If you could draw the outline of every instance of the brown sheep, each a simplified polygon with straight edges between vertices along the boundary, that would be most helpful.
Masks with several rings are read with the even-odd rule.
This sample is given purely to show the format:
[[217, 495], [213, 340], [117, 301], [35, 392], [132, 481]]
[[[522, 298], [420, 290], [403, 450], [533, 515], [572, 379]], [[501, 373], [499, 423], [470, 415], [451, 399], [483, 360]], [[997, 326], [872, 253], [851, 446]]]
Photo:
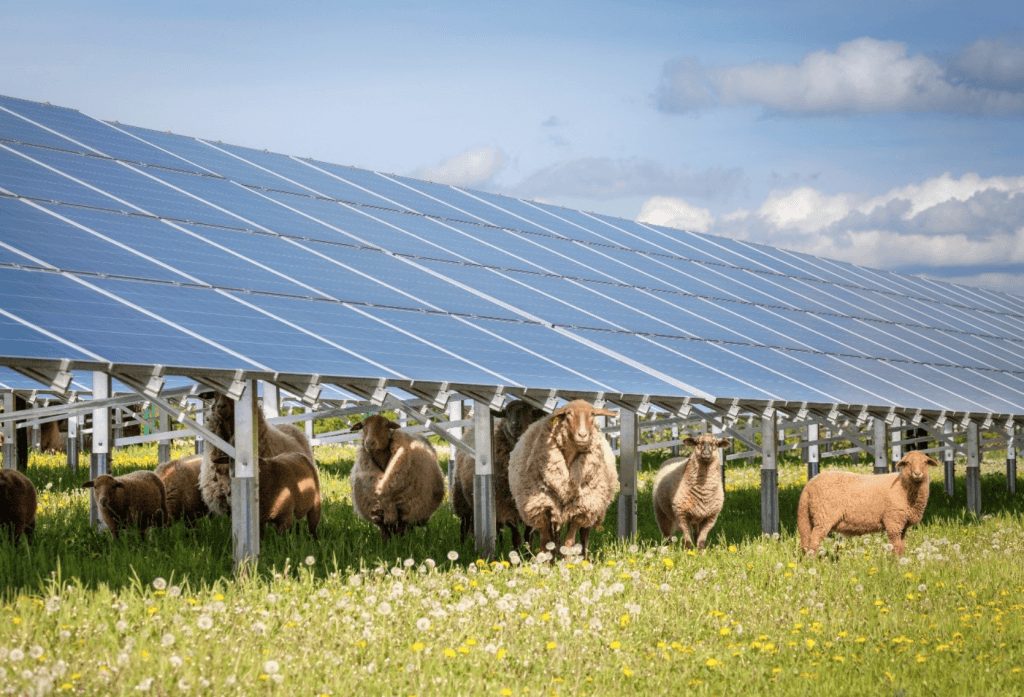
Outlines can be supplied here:
[[169, 522], [182, 520], [189, 524], [200, 518], [209, 515], [210, 511], [203, 498], [199, 489], [199, 479], [203, 455], [193, 455], [159, 464], [154, 472], [164, 484]]
[[61, 430], [61, 421], [51, 421], [40, 425], [40, 451], [50, 453], [66, 452], [67, 448], [67, 433]]
[[[230, 513], [230, 461], [224, 454], [211, 443], [206, 443], [200, 473], [200, 490], [204, 501], [213, 513], [224, 515]], [[257, 424], [259, 456], [269, 458], [283, 453], [296, 452], [306, 456], [312, 464], [315, 460], [309, 442], [301, 429], [289, 424], [274, 426], [266, 421], [261, 411], [257, 409]], [[234, 442], [234, 427], [235, 401], [219, 393], [214, 401], [206, 422], [207, 428], [221, 438], [230, 443]]]
[[824, 539], [833, 529], [845, 535], [857, 535], [885, 531], [896, 555], [902, 555], [905, 548], [904, 540], [907, 529], [922, 519], [928, 501], [930, 485], [929, 467], [939, 466], [936, 461], [921, 451], [910, 451], [897, 464], [898, 472], [887, 474], [859, 474], [840, 471], [825, 471], [812, 478], [803, 489], [798, 503], [797, 524], [801, 546], [806, 553], [815, 553]]
[[509, 469], [509, 483], [517, 508], [524, 523], [539, 531], [543, 549], [553, 542], [558, 546], [560, 529], [567, 527], [564, 546], [575, 546], [576, 532], [580, 533], [583, 552], [585, 556], [590, 529], [601, 524], [619, 486], [614, 455], [606, 438], [593, 421], [596, 415], [614, 416], [614, 412], [597, 408], [583, 400], [575, 400], [555, 411], [550, 417], [534, 422], [519, 440], [510, 456]]
[[33, 537], [36, 519], [37, 499], [35, 487], [25, 474], [13, 469], [1, 469], [0, 474], [0, 528], [7, 528], [11, 541], [16, 542], [23, 533], [30, 542]]
[[158, 476], [147, 470], [139, 470], [117, 477], [105, 474], [83, 484], [83, 488], [94, 488], [97, 505], [100, 517], [115, 539], [119, 537], [120, 529], [129, 526], [139, 527], [143, 536], [149, 527], [156, 525], [165, 525], [168, 519], [164, 485]]
[[673, 458], [664, 462], [655, 479], [653, 489], [654, 510], [660, 530], [665, 537], [669, 537], [677, 528], [682, 530], [685, 548], [692, 548], [695, 541], [697, 549], [704, 549], [707, 537], [722, 509], [724, 501], [724, 490], [721, 478], [721, 463], [717, 450], [729, 444], [729, 440], [705, 433], [698, 438], [687, 437], [683, 444], [695, 448], [688, 458]]
[[425, 524], [440, 505], [444, 497], [444, 480], [433, 446], [423, 438], [400, 431], [400, 425], [382, 416], [374, 415], [352, 426], [352, 431], [362, 431], [363, 437], [351, 475], [353, 508], [360, 517], [373, 523], [379, 528], [383, 539], [388, 540], [393, 535], [405, 533], [412, 526]]
[[322, 508], [322, 502], [317, 468], [307, 456], [298, 452], [288, 452], [271, 457], [261, 457], [259, 461], [259, 497], [260, 523], [272, 523], [280, 534], [285, 531], [298, 519], [306, 518], [310, 535], [316, 539]]
[[[510, 528], [513, 547], [521, 547], [523, 540], [519, 527], [522, 522], [512, 496], [508, 478], [508, 464], [511, 453], [517, 441], [533, 422], [545, 416], [545, 412], [521, 400], [513, 400], [497, 415], [502, 418], [494, 420], [492, 440], [493, 462], [493, 480], [496, 524], [498, 532], [504, 527]], [[453, 509], [460, 519], [460, 538], [464, 541], [473, 528], [473, 488], [475, 472], [475, 459], [461, 450], [456, 454], [455, 467], [455, 477], [452, 498]], [[473, 444], [473, 429], [467, 429], [464, 440]]]

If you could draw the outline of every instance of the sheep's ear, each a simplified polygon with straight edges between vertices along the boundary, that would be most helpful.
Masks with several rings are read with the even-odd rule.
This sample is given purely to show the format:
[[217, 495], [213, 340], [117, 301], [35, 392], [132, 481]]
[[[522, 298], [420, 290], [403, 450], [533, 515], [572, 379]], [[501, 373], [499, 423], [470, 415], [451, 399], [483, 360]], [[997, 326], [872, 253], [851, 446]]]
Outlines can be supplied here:
[[82, 488], [94, 488], [96, 483], [92, 480], [85, 482], [82, 486]]
[[492, 416], [496, 418], [506, 418], [507, 414], [505, 409], [497, 410], [492, 409], [491, 412]]
[[350, 431], [355, 432], [363, 429], [364, 425], [365, 424], [361, 421], [354, 423], [350, 428]]
[[613, 417], [618, 416], [617, 412], [611, 411], [603, 408], [601, 409], [593, 409], [593, 415], [598, 416], [609, 416]]
[[683, 445], [691, 447], [695, 447], [697, 445], [697, 441], [691, 436], [687, 436], [683, 441]]
[[718, 447], [723, 448], [728, 447], [731, 442], [729, 438], [720, 438], [717, 442]]
[[899, 460], [896, 464], [896, 469], [900, 469], [904, 467], [908, 464], [906, 457], [904, 457]]
[[569, 410], [569, 406], [570, 405], [566, 404], [552, 412], [551, 415], [552, 417], [556, 418], [564, 416]]
[[392, 430], [401, 428], [401, 424], [389, 420], [388, 423], [388, 428]]
[[927, 457], [928, 461], [928, 466], [933, 467], [938, 467], [939, 463], [934, 459], [929, 456]]

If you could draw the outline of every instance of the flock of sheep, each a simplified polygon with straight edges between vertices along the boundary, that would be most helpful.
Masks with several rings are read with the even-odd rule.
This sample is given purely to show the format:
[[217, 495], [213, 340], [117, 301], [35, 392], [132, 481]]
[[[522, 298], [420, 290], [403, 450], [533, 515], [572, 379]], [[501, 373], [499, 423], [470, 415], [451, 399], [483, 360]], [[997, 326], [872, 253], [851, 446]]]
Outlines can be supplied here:
[[[493, 477], [497, 528], [510, 530], [514, 548], [539, 536], [540, 549], [556, 554], [576, 547], [577, 534], [585, 556], [590, 530], [601, 525], [619, 487], [614, 453], [594, 418], [615, 414], [578, 399], [549, 414], [516, 399], [493, 421]], [[798, 501], [797, 524], [802, 550], [812, 554], [832, 530], [849, 535], [886, 531], [895, 553], [903, 554], [906, 529], [922, 520], [929, 493], [929, 468], [938, 464], [925, 454], [914, 450], [900, 460], [894, 473], [874, 476], [827, 470], [808, 481]], [[426, 439], [400, 430], [400, 425], [376, 414], [352, 426], [363, 435], [351, 474], [353, 510], [361, 518], [376, 525], [385, 540], [427, 522], [444, 499], [445, 485], [435, 450]], [[180, 520], [190, 522], [204, 516], [231, 513], [231, 462], [227, 455], [209, 444], [203, 455], [190, 456], [117, 477], [102, 475], [83, 485], [94, 489], [99, 515], [115, 538], [126, 525], [146, 529]], [[702, 549], [725, 503], [719, 452], [729, 441], [707, 434], [683, 442], [694, 449], [688, 457], [664, 461], [654, 481], [653, 502], [657, 524], [665, 538], [680, 530], [684, 546]], [[318, 472], [309, 442], [302, 430], [290, 425], [272, 426], [257, 412], [260, 522], [283, 532], [304, 517], [311, 535], [316, 537], [322, 505]], [[29, 479], [15, 470], [0, 470], [0, 527], [8, 527], [11, 539], [33, 535], [37, 497]], [[463, 540], [473, 529], [474, 459], [458, 452], [451, 496]], [[234, 437], [234, 400], [218, 395], [207, 420], [208, 428], [229, 443]], [[471, 428], [465, 440], [474, 441]]]

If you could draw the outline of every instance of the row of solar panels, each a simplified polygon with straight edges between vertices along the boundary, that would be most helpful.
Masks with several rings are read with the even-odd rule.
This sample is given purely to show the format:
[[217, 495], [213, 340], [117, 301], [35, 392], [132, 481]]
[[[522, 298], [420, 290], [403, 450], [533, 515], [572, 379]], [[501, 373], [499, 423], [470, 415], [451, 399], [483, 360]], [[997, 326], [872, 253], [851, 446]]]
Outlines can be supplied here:
[[[695, 395], [1020, 413], [1024, 398], [1022, 311], [1014, 296], [908, 278], [729, 240], [658, 228], [518, 200], [101, 122], [72, 111], [3, 97], [0, 107], [0, 187], [22, 199], [0, 198], [0, 282], [13, 331], [4, 356], [71, 357], [68, 344], [95, 360], [509, 385], [656, 395]], [[47, 347], [27, 324], [51, 330], [67, 342]], [[104, 336], [97, 336], [96, 317], [103, 317]]]

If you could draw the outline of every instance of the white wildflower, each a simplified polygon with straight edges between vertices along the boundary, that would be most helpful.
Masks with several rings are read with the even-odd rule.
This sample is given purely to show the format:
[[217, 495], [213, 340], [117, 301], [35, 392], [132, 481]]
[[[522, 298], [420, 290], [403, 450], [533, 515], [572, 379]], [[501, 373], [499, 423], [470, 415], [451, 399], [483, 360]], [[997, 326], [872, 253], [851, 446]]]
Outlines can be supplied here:
[[196, 623], [199, 628], [205, 631], [212, 628], [214, 623], [212, 617], [204, 614], [199, 617]]
[[263, 671], [269, 675], [273, 675], [279, 672], [280, 667], [278, 662], [274, 660], [266, 660], [263, 665]]
[[448, 552], [447, 557], [450, 561], [454, 561], [458, 560], [459, 556], [458, 552], [453, 550]]
[[152, 581], [152, 585], [154, 589], [159, 590], [165, 590], [167, 586], [167, 583], [165, 579], [161, 577], [157, 577]]
[[429, 630], [431, 625], [430, 620], [424, 616], [416, 621], [416, 626], [418, 630], [424, 632]]
[[154, 681], [154, 677], [148, 677], [138, 683], [135, 688], [136, 691], [141, 691], [145, 692], [150, 690]]
[[175, 642], [175, 635], [168, 633], [164, 633], [161, 639], [161, 645], [166, 648], [172, 646]]
[[308, 566], [312, 566], [315, 564], [316, 560], [314, 556], [312, 555], [308, 555], [304, 560], [305, 565]]
[[168, 660], [172, 667], [176, 668], [180, 668], [184, 662], [182, 658], [176, 654], [172, 654]]

